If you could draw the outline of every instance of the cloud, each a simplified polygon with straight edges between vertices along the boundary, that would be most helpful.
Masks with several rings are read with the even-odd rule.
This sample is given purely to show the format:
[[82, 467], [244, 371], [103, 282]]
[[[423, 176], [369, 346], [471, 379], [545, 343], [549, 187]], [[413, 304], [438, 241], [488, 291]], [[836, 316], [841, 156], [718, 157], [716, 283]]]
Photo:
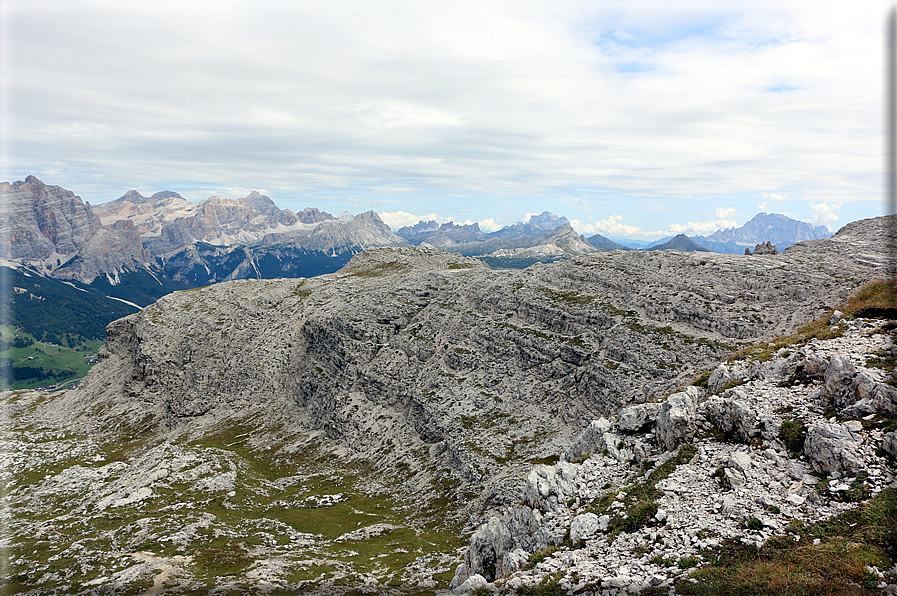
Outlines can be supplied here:
[[503, 227], [502, 225], [496, 222], [494, 218], [488, 218], [477, 222], [479, 226], [482, 231], [489, 232], [497, 231]]
[[378, 214], [383, 221], [394, 230], [398, 229], [405, 226], [411, 226], [421, 221], [429, 221], [434, 220], [441, 223], [440, 218], [433, 213], [426, 215], [416, 215], [402, 211], [395, 212], [380, 212]]
[[736, 213], [735, 207], [728, 207], [726, 208], [717, 208], [714, 213], [715, 219], [704, 219], [700, 221], [690, 221], [685, 224], [672, 224], [667, 227], [672, 232], [678, 234], [684, 233], [689, 234], [706, 235], [721, 229], [736, 227], [738, 223], [732, 218]]
[[[683, 220], [698, 220], [706, 197], [755, 196], [761, 188], [778, 188], [828, 204], [858, 199], [880, 208], [880, 55], [882, 0], [860, 4], [795, 2], [523, 2], [484, 0], [473, 3], [399, 2], [222, 2], [212, 11], [208, 2], [78, 0], [6, 0], [4, 16], [4, 78], [0, 128], [0, 179], [21, 179], [54, 163], [51, 183], [70, 188], [94, 204], [119, 197], [123, 188], [268, 188], [274, 200], [300, 201], [338, 212], [352, 207], [348, 198], [383, 201], [399, 196], [415, 203], [404, 210], [464, 213], [477, 220], [513, 210], [501, 201], [527, 201], [515, 210], [538, 209], [537, 198], [569, 207], [568, 217], [585, 218], [593, 197], [612, 198], [615, 206], [644, 200], [675, 209]], [[623, 212], [631, 224], [644, 213]], [[771, 192], [762, 205], [776, 204]]]
[[[569, 197], [570, 196], [560, 199], [565, 206], [583, 211], [590, 211], [594, 206], [594, 201], [585, 196], [575, 196]], [[605, 202], [606, 205], [610, 203]]]
[[761, 211], [765, 212], [770, 209], [770, 203], [782, 203], [787, 199], [787, 195], [777, 193], [763, 192], [762, 196], [768, 200], [764, 201], [757, 205]]
[[840, 202], [832, 203], [822, 202], [820, 203], [811, 204], [811, 208], [814, 213], [814, 218], [812, 222], [815, 225], [823, 225], [828, 227], [830, 223], [833, 223], [841, 218], [836, 213], [841, 210], [842, 205]]
[[598, 220], [593, 223], [585, 224], [578, 220], [571, 220], [571, 225], [579, 234], [592, 235], [596, 234], [620, 236], [625, 236], [654, 237], [661, 236], [665, 233], [661, 231], [646, 231], [637, 226], [628, 225], [623, 223], [623, 216], [619, 214], [613, 214], [603, 220]]

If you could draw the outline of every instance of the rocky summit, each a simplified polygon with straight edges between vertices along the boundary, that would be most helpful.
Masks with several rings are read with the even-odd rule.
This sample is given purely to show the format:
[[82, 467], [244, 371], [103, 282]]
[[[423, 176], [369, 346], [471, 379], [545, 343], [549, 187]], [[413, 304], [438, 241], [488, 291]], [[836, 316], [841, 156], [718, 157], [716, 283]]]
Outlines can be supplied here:
[[[875, 495], [895, 481], [875, 449], [897, 443], [854, 419], [893, 415], [893, 389], [868, 360], [891, 345], [888, 331], [874, 321], [832, 319], [829, 339], [721, 365], [733, 351], [786, 334], [842, 303], [864, 283], [888, 274], [887, 221], [883, 218], [854, 223], [831, 238], [800, 243], [777, 255], [620, 251], [588, 254], [523, 270], [492, 270], [479, 260], [426, 248], [384, 248], [361, 252], [337, 273], [306, 279], [239, 280], [174, 293], [110, 325], [99, 362], [76, 391], [4, 393], [4, 590], [34, 594], [205, 593], [211, 591], [365, 593], [526, 589], [548, 578], [573, 594], [669, 587], [685, 564], [727, 538], [767, 539], [787, 534], [789, 520], [817, 521], [843, 510], [837, 495], [863, 486]], [[781, 440], [781, 430], [801, 422], [806, 439], [799, 450]], [[826, 471], [826, 487], [813, 480]]]

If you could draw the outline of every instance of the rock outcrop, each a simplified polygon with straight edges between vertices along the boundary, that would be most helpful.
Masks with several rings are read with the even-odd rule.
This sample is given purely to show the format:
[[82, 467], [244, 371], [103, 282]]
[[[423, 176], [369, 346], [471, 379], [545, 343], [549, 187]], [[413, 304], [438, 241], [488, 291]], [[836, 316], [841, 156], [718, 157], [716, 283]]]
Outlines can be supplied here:
[[[523, 504], [509, 504], [475, 531], [463, 565], [457, 569], [453, 585], [461, 587], [468, 574], [475, 571], [490, 580], [501, 579], [504, 586], [532, 586], [549, 579], [571, 594], [637, 593], [649, 588], [667, 588], [689, 568], [681, 562], [692, 557], [691, 565], [701, 564], [700, 553], [732, 538], [758, 546], [773, 537], [785, 535], [794, 519], [806, 523], [825, 519], [856, 506], [848, 492], [868, 496], [897, 485], [897, 480], [890, 459], [897, 451], [895, 435], [852, 419], [842, 423], [828, 421], [820, 413], [829, 406], [822, 375], [796, 383], [792, 377], [795, 364], [811, 357], [827, 363], [826, 369], [845, 370], [848, 362], [861, 374], [880, 379], [881, 370], [865, 366], [870, 356], [893, 344], [890, 336], [881, 334], [880, 321], [844, 321], [845, 335], [834, 340], [814, 340], [795, 353], [782, 349], [768, 362], [755, 363], [755, 378], [718, 396], [703, 397], [690, 386], [699, 402], [694, 441], [684, 448], [663, 440], [664, 411], [678, 405], [687, 410], [692, 398], [685, 392], [671, 395], [660, 406], [653, 425], [640, 423], [646, 409], [630, 405], [615, 423], [604, 419], [593, 422], [574, 445], [594, 445], [593, 456], [551, 466], [537, 466], [529, 475], [520, 493]], [[800, 454], [787, 450], [778, 432], [758, 434], [757, 427], [780, 429], [785, 421], [801, 420], [806, 426], [806, 440]], [[652, 503], [631, 500], [629, 493], [644, 495], [648, 485], [661, 492]], [[535, 565], [521, 566], [521, 550], [530, 553], [542, 551]], [[639, 456], [619, 458], [607, 451], [610, 443], [627, 452]], [[476, 540], [487, 536], [501, 536], [485, 550]], [[620, 433], [622, 426], [640, 428], [637, 434]], [[728, 437], [709, 431], [714, 428], [726, 431]], [[484, 569], [484, 552], [490, 563]]]

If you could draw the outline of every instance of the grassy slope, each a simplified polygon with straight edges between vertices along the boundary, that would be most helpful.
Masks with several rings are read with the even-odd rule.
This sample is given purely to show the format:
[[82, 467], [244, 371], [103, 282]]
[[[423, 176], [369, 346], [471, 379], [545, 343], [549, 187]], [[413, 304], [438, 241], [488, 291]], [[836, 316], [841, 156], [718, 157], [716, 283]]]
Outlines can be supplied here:
[[[2, 388], [22, 389], [48, 386], [55, 383], [84, 377], [93, 365], [85, 362], [85, 356], [91, 353], [95, 354], [102, 344], [100, 340], [86, 340], [72, 348], [51, 345], [43, 342], [35, 341], [33, 336], [10, 326], [0, 326], [0, 337], [10, 343], [15, 336], [27, 338], [35, 343], [27, 347], [11, 347], [0, 352], [0, 358], [10, 358], [15, 368], [42, 368], [46, 371], [59, 371], [59, 380], [51, 378], [14, 381], [7, 379], [0, 381]], [[67, 375], [63, 380], [62, 374]]]

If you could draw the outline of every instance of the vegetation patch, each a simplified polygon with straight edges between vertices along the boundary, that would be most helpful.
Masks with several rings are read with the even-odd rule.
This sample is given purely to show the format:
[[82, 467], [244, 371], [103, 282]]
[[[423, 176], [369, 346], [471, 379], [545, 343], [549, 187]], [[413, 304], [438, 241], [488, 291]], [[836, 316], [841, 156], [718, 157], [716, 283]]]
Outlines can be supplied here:
[[809, 527], [793, 524], [798, 541], [788, 538], [773, 539], [761, 548], [728, 539], [716, 550], [704, 554], [711, 564], [690, 574], [698, 583], [683, 580], [676, 583], [676, 593], [698, 595], [737, 594], [747, 596], [788, 596], [800, 594], [810, 596], [871, 595], [881, 593], [877, 588], [878, 577], [866, 567], [890, 568], [897, 552], [897, 490], [889, 488], [876, 495], [865, 505]]
[[780, 431], [779, 437], [792, 454], [797, 454], [802, 452], [807, 432], [804, 424], [800, 419], [791, 418], [783, 421]]
[[393, 260], [391, 262], [379, 263], [373, 266], [357, 266], [342, 269], [349, 275], [353, 276], [370, 278], [401, 274], [409, 272], [411, 267]]
[[536, 586], [521, 586], [516, 588], [516, 596], [566, 596], [566, 590], [560, 587], [559, 583], [562, 576], [561, 573], [544, 577]]
[[[828, 325], [834, 309], [829, 309], [823, 316], [800, 327], [794, 334], [778, 337], [768, 342], [746, 348], [730, 356], [727, 361], [746, 360], [753, 362], [762, 362], [769, 361], [777, 351], [783, 348], [799, 347], [806, 344], [813, 339], [825, 340], [840, 337], [844, 331], [842, 327]], [[841, 306], [837, 310], [841, 311], [845, 318], [897, 318], [897, 297], [893, 281], [879, 280], [863, 286]]]

